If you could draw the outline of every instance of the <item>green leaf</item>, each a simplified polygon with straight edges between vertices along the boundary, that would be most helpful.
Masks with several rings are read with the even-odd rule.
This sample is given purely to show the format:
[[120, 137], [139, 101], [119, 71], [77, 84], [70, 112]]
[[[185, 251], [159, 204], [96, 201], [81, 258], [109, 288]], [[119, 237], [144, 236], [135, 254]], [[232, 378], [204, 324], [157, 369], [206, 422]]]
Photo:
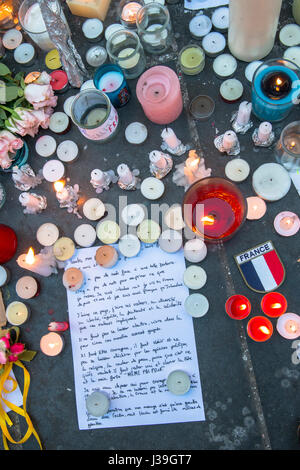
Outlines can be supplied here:
[[28, 362], [32, 360], [35, 356], [36, 355], [36, 351], [26, 350], [17, 357], [22, 361], [28, 361]]
[[11, 74], [11, 73], [10, 69], [5, 65], [6, 64], [0, 63], [0, 76], [4, 76], [10, 74]]
[[24, 92], [22, 88], [18, 88], [18, 95], [19, 97], [23, 97], [24, 96]]
[[6, 115], [5, 111], [0, 107], [0, 119], [5, 120], [7, 116]]
[[6, 86], [5, 92], [5, 96], [6, 102], [9, 102], [14, 100], [19, 96], [18, 93], [19, 88], [16, 86]]

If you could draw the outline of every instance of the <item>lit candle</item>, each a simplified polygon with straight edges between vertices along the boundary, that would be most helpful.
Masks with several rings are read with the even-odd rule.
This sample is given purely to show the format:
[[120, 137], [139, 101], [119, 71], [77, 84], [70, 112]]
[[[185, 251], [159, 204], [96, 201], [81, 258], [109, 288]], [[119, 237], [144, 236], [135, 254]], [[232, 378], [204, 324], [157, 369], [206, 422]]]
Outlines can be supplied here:
[[287, 211], [279, 213], [275, 218], [274, 221], [274, 227], [277, 233], [283, 236], [290, 236], [294, 235], [299, 231], [300, 227], [300, 220], [298, 216], [294, 213], [292, 212]]
[[66, 187], [65, 186], [65, 182], [63, 181], [56, 181], [54, 184], [55, 192], [56, 190], [56, 197], [60, 203], [68, 200], [69, 196], [69, 193]]
[[262, 316], [256, 316], [252, 318], [248, 321], [247, 328], [247, 332], [250, 338], [258, 342], [263, 342], [269, 340], [273, 333], [273, 326], [270, 320]]
[[42, 337], [40, 341], [40, 348], [43, 353], [48, 356], [56, 356], [62, 352], [64, 345], [63, 339], [58, 333], [54, 332], [50, 332]]
[[285, 313], [278, 318], [276, 327], [279, 334], [283, 337], [287, 339], [295, 339], [299, 337], [300, 335], [300, 316], [294, 313]]
[[257, 220], [261, 218], [265, 215], [267, 208], [265, 201], [259, 197], [258, 197], [252, 196], [254, 197], [249, 197], [246, 199], [247, 205], [247, 216], [246, 216], [248, 220]]
[[41, 254], [35, 255], [32, 247], [29, 249], [27, 254], [23, 254], [19, 256], [17, 260], [17, 264], [22, 268], [41, 275], [47, 277], [51, 275], [52, 273], [56, 271], [53, 261], [50, 257], [44, 256]]
[[250, 314], [251, 310], [251, 304], [248, 298], [242, 295], [240, 295], [236, 294], [228, 298], [225, 304], [225, 310], [228, 315], [232, 318], [237, 320], [241, 320], [245, 318]]
[[285, 313], [287, 309], [287, 301], [285, 297], [281, 294], [277, 292], [272, 292], [265, 294], [261, 301], [261, 307], [263, 312], [267, 315], [271, 317], [278, 317]]
[[136, 21], [137, 13], [142, 6], [140, 3], [132, 1], [132, 2], [127, 3], [123, 8], [121, 14], [120, 20], [123, 25], [127, 27], [131, 27], [135, 28], [136, 24]]

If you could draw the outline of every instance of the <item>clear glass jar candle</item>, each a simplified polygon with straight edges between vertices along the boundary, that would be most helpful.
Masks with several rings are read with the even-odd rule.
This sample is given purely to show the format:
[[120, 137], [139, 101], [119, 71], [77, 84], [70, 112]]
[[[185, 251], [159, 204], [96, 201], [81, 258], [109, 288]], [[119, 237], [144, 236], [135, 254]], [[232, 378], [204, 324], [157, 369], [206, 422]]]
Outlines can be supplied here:
[[275, 153], [277, 162], [283, 165], [287, 170], [291, 171], [300, 170], [300, 121], [294, 121], [286, 126], [282, 131], [281, 135], [276, 147]]
[[[23, 29], [28, 35], [42, 50], [49, 51], [56, 48], [53, 43], [50, 38], [44, 21], [42, 15], [41, 10], [39, 4], [37, 0], [24, 0], [19, 9], [19, 20], [21, 25]], [[48, 3], [51, 8], [53, 12], [59, 12], [60, 16], [66, 24], [67, 22], [60, 4], [57, 0], [50, 0]]]
[[142, 0], [121, 0], [119, 4], [118, 10], [119, 10], [120, 23], [124, 26], [129, 29], [136, 29], [136, 23], [137, 13], [144, 5], [144, 1]]
[[137, 34], [132, 31], [123, 30], [113, 33], [108, 40], [106, 46], [107, 51], [111, 62], [117, 64], [123, 71], [126, 78], [131, 79], [139, 77], [145, 69], [146, 65], [146, 60], [143, 48]]
[[152, 2], [146, 5], [138, 11], [136, 21], [138, 34], [144, 48], [148, 53], [155, 54], [160, 54], [166, 51], [171, 46], [172, 38], [172, 31], [169, 12], [167, 8], [157, 3]]

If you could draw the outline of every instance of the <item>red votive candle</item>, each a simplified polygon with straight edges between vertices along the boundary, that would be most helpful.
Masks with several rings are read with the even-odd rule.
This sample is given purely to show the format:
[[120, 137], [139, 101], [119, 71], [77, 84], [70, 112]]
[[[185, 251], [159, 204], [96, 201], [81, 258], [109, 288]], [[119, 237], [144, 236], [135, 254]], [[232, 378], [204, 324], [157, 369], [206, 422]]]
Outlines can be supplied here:
[[54, 71], [50, 73], [51, 79], [50, 84], [54, 92], [61, 93], [67, 91], [69, 85], [67, 73], [65, 71], [61, 70], [54, 70]]
[[251, 310], [251, 304], [248, 298], [242, 295], [237, 294], [232, 296], [226, 301], [225, 306], [226, 313], [232, 318], [237, 320], [241, 320], [245, 318], [250, 314]]
[[285, 297], [281, 294], [277, 292], [272, 292], [268, 293], [262, 298], [261, 303], [261, 307], [263, 312], [270, 317], [271, 317], [275, 318], [280, 316], [286, 312], [287, 308], [287, 301]]
[[268, 318], [261, 316], [256, 316], [249, 320], [248, 324], [247, 325], [247, 332], [250, 338], [258, 342], [262, 342], [266, 341], [272, 336], [273, 332], [273, 326], [271, 322]]
[[13, 229], [8, 226], [4, 224], [0, 224], [0, 264], [6, 263], [7, 262], [11, 259], [12, 259], [16, 252], [17, 248], [17, 239], [16, 234]]
[[184, 219], [188, 227], [195, 232], [207, 242], [216, 242], [220, 240], [225, 241], [233, 236], [245, 221], [247, 209], [246, 201], [238, 187], [232, 182], [220, 177], [208, 177], [195, 182], [188, 190], [185, 194], [183, 202], [183, 211]]

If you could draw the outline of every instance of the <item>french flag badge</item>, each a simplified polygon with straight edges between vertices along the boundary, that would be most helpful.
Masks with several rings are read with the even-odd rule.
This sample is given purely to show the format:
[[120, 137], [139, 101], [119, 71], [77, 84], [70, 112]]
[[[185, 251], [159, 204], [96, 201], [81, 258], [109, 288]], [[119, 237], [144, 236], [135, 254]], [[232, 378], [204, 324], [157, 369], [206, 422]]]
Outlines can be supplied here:
[[267, 241], [244, 252], [238, 255], [234, 256], [234, 258], [245, 282], [248, 287], [253, 290], [260, 293], [266, 293], [278, 288], [284, 281], [285, 277], [285, 269], [279, 256], [271, 241]]

